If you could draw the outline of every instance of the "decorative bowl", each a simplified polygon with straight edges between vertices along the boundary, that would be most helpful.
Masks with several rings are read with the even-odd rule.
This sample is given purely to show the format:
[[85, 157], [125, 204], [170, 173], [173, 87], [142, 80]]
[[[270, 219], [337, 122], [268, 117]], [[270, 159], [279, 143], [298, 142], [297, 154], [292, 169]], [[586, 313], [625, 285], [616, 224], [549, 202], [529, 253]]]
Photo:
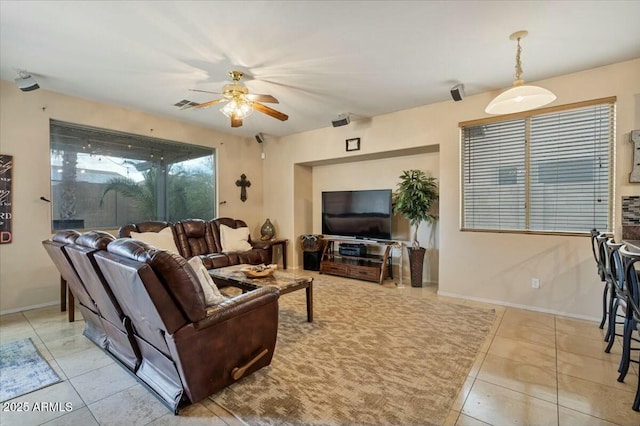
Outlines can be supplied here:
[[260, 264], [262, 265], [257, 265], [246, 267], [241, 270], [247, 277], [252, 278], [262, 278], [270, 276], [277, 270], [277, 264], [272, 264], [268, 265]]

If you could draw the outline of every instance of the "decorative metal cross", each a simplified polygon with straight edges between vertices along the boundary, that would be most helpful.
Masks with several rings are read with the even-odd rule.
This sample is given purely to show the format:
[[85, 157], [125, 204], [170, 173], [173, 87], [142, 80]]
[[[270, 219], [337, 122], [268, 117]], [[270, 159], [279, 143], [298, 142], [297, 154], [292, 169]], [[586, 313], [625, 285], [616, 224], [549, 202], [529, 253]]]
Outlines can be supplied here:
[[245, 202], [247, 198], [246, 188], [251, 186], [251, 182], [246, 179], [246, 175], [243, 173], [240, 177], [240, 179], [235, 182], [236, 186], [241, 187], [240, 198], [242, 202]]

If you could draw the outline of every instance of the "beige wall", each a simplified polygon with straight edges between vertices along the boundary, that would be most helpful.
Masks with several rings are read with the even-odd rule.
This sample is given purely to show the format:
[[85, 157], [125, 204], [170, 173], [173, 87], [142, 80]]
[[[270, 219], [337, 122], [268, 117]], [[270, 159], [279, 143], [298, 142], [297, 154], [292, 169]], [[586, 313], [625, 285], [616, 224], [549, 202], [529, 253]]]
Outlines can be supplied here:
[[[0, 313], [4, 313], [59, 302], [59, 287], [58, 274], [40, 242], [50, 237], [51, 205], [38, 199], [41, 195], [50, 198], [49, 119], [65, 121], [216, 148], [218, 168], [218, 201], [226, 203], [218, 207], [218, 216], [241, 218], [248, 223], [255, 238], [259, 236], [259, 229], [264, 220], [262, 211], [263, 203], [262, 161], [260, 157], [260, 146], [251, 138], [242, 138], [136, 111], [59, 94], [42, 89], [27, 93], [19, 91], [12, 82], [0, 81], [0, 153], [14, 156], [13, 187], [13, 243], [0, 245]], [[251, 182], [246, 203], [239, 200], [239, 188], [234, 185], [241, 173], [245, 173]]]
[[[355, 168], [358, 161], [381, 156], [391, 158], [409, 149], [435, 145], [439, 145], [440, 211], [439, 234], [439, 292], [446, 295], [524, 307], [537, 310], [595, 319], [600, 315], [600, 301], [602, 284], [597, 280], [588, 238], [582, 237], [461, 232], [459, 228], [460, 208], [459, 122], [484, 117], [484, 107], [498, 92], [468, 96], [461, 102], [448, 101], [376, 117], [352, 123], [348, 126], [322, 129], [289, 136], [266, 144], [265, 187], [269, 188], [269, 196], [265, 198], [265, 215], [279, 220], [281, 237], [296, 238], [302, 232], [314, 233], [316, 224], [307, 230], [298, 223], [309, 224], [308, 209], [297, 209], [297, 198], [302, 196], [314, 200], [313, 193], [304, 195], [295, 190], [294, 170], [297, 164], [318, 164], [324, 162], [349, 161]], [[617, 131], [615, 193], [615, 232], [620, 235], [620, 200], [622, 195], [640, 195], [640, 186], [628, 183], [632, 150], [628, 137], [631, 130], [640, 128], [637, 99], [640, 92], [640, 59], [537, 82], [558, 95], [557, 105], [617, 95]], [[352, 137], [361, 137], [361, 151], [345, 152], [344, 140]], [[533, 276], [541, 279], [541, 289], [531, 289], [530, 280]], [[374, 179], [376, 170], [368, 170], [363, 179]], [[298, 255], [295, 246], [290, 246], [290, 255]], [[312, 208], [314, 215], [320, 207], [315, 202]]]

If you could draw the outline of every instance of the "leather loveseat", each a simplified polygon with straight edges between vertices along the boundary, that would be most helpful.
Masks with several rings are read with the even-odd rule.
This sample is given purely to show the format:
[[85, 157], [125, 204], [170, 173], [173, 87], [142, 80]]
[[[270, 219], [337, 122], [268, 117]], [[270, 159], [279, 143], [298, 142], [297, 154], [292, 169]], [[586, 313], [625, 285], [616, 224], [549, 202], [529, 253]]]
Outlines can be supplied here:
[[225, 226], [232, 229], [246, 228], [247, 224], [241, 220], [229, 218], [218, 218], [208, 221], [200, 219], [189, 219], [173, 223], [162, 221], [150, 221], [125, 225], [119, 229], [118, 237], [132, 237], [132, 232], [138, 233], [159, 232], [168, 227], [171, 229], [176, 247], [181, 256], [187, 259], [198, 255], [207, 269], [212, 269], [239, 264], [270, 264], [272, 260], [271, 242], [267, 241], [252, 241], [249, 234], [247, 242], [251, 246], [250, 250], [225, 252], [221, 235], [221, 228]]
[[105, 232], [95, 231], [80, 234], [75, 231], [62, 231], [42, 243], [79, 302], [85, 321], [85, 335], [124, 367], [176, 414], [181, 406], [201, 400], [253, 372], [270, 364], [275, 347], [278, 322], [278, 289], [265, 287], [235, 296], [207, 306], [198, 274], [183, 257], [171, 252], [157, 249], [143, 242], [129, 238], [116, 239]]

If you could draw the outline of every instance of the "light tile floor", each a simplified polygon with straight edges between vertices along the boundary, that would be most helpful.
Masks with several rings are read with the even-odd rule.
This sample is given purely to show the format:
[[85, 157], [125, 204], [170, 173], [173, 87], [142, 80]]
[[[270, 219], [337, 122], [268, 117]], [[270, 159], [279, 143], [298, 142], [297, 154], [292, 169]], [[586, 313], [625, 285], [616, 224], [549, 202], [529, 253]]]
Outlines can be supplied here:
[[[624, 384], [616, 381], [621, 345], [616, 343], [611, 354], [604, 354], [603, 331], [593, 322], [517, 309], [446, 298], [457, 303], [496, 308], [495, 322], [448, 415], [444, 425], [586, 425], [623, 425], [640, 426], [640, 414], [631, 409], [638, 378], [638, 366], [633, 364]], [[241, 422], [208, 398], [182, 410], [179, 416], [174, 415], [126, 372], [81, 334], [84, 326], [80, 312], [76, 309], [76, 323], [67, 323], [67, 313], [61, 313], [58, 306], [0, 316], [0, 343], [30, 337], [61, 378], [62, 382], [18, 398], [14, 402], [70, 402], [73, 411], [0, 412], [0, 425], [79, 425], [200, 425], [241, 426]], [[423, 289], [407, 287], [398, 290], [420, 297], [443, 298], [436, 295], [434, 285]], [[385, 286], [394, 287], [389, 281]]]

